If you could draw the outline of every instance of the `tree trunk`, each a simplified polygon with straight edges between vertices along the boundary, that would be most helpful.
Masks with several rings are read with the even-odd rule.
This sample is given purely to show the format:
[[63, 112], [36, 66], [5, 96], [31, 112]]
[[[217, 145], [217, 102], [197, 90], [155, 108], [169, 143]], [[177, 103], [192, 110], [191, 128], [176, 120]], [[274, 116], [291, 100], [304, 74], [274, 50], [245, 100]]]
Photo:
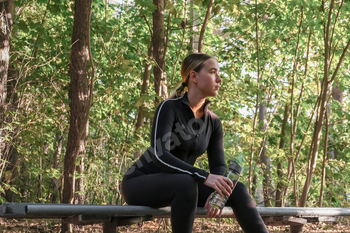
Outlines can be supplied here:
[[260, 78], [260, 68], [259, 51], [259, 47], [258, 26], [258, 8], [257, 10], [258, 5], [257, 0], [255, 0], [255, 17], [256, 35], [256, 39], [257, 59], [257, 91], [258, 89], [256, 96], [255, 110], [253, 123], [252, 136], [251, 151], [249, 165], [249, 192], [252, 196], [253, 192], [253, 177], [254, 175], [252, 169], [254, 157], [254, 153], [255, 147], [254, 145], [255, 141], [255, 135], [256, 125], [258, 113], [259, 104]]
[[[291, 132], [290, 153], [290, 161], [292, 166], [292, 170], [294, 187], [294, 196], [295, 206], [298, 206], [299, 196], [299, 192], [297, 186], [296, 161], [294, 157], [294, 142], [296, 135], [297, 118], [301, 100], [299, 100], [298, 110], [296, 112], [295, 117], [295, 121], [294, 118], [294, 108], [293, 110], [294, 102], [294, 91], [295, 83], [296, 79], [295, 78], [297, 70], [298, 58], [298, 54], [299, 42], [302, 29], [303, 15], [303, 6], [301, 7], [300, 20], [299, 29], [296, 48], [294, 59], [294, 64], [293, 69], [291, 89], [291, 104], [290, 102], [291, 110], [291, 114], [290, 118], [291, 126]], [[302, 88], [300, 96], [302, 95], [303, 90]]]
[[[143, 81], [141, 89], [140, 98], [148, 92], [150, 75], [151, 75], [152, 64], [147, 61], [147, 59], [145, 59], [145, 67], [143, 77]], [[135, 127], [135, 136], [138, 140], [140, 138], [139, 133], [140, 135], [140, 128], [143, 126], [144, 122], [144, 113], [143, 113], [145, 106], [145, 102], [143, 101], [142, 105], [138, 108], [138, 112], [137, 121]], [[149, 49], [148, 50], [148, 55], [152, 60], [153, 54], [153, 47], [151, 42]], [[140, 149], [135, 153], [134, 154], [134, 158], [136, 159], [140, 157], [142, 153], [142, 149]]]
[[214, 1], [215, 0], [210, 0], [208, 5], [206, 15], [201, 29], [199, 38], [198, 47], [198, 53], [202, 53], [203, 44], [205, 31], [208, 23]]
[[[39, 163], [39, 169], [42, 170], [43, 168], [43, 161], [44, 147], [42, 138], [43, 136], [43, 130], [41, 127], [40, 135], [38, 151]], [[39, 173], [38, 176], [38, 183], [37, 188], [38, 192], [37, 193], [37, 197], [38, 201], [42, 203], [43, 193], [43, 186], [42, 188], [43, 181], [43, 177], [42, 173]]]
[[326, 129], [324, 143], [324, 151], [322, 165], [322, 170], [321, 183], [321, 187], [319, 199], [319, 207], [322, 207], [323, 198], [325, 181], [326, 177], [326, 162], [327, 158], [328, 136], [329, 124], [328, 117], [328, 113], [326, 110], [325, 115], [325, 123]]
[[[56, 134], [56, 151], [54, 152], [53, 159], [53, 168], [58, 170], [60, 166], [60, 159], [61, 157], [63, 136], [58, 134]], [[51, 186], [52, 190], [51, 203], [58, 203], [58, 202], [60, 199], [60, 189], [58, 179], [55, 177], [54, 176], [51, 180]]]
[[[167, 46], [167, 42], [169, 39], [169, 29], [170, 31], [169, 22], [168, 25], [167, 40], [165, 41], [164, 19], [165, 15], [165, 0], [153, 0], [154, 5], [156, 6], [156, 10], [153, 13], [153, 32], [152, 36], [153, 54], [154, 59], [156, 63], [153, 69], [154, 79], [155, 93], [159, 96], [164, 100], [168, 98], [167, 87], [167, 81], [165, 63], [166, 54]], [[158, 99], [156, 99], [156, 103], [162, 102]], [[169, 19], [170, 21], [170, 14]]]
[[[270, 160], [268, 156], [267, 157], [265, 153], [266, 151], [267, 140], [263, 140], [261, 143], [260, 154], [260, 159], [262, 163], [263, 177], [264, 177], [263, 184], [263, 185], [264, 207], [270, 207], [273, 205], [270, 203], [271, 199], [270, 196], [272, 191], [271, 184], [270, 164]], [[265, 134], [267, 127], [266, 123], [267, 115], [267, 110], [266, 105], [265, 103], [261, 103], [259, 109], [259, 120], [260, 130], [264, 132]], [[259, 88], [263, 89], [263, 85]], [[264, 102], [266, 101], [265, 99]]]
[[81, 158], [80, 162], [76, 167], [77, 172], [80, 174], [80, 178], [76, 179], [75, 184], [75, 192], [77, 193], [74, 193], [74, 204], [84, 204], [84, 196], [85, 198], [84, 191], [84, 174], [83, 176], [85, 166], [84, 162], [85, 158], [87, 142], [88, 132], [89, 123], [86, 124], [86, 129], [84, 133], [81, 138], [80, 145], [79, 155]]
[[[71, 77], [70, 90], [70, 97], [71, 101], [70, 106], [71, 112], [67, 146], [64, 163], [64, 172], [63, 176], [64, 182], [63, 187], [63, 194], [62, 203], [72, 203], [73, 199], [75, 178], [74, 175], [76, 167], [75, 163], [81, 150], [84, 146], [85, 141], [83, 137], [86, 130], [92, 99], [93, 80], [94, 72], [90, 48], [90, 25], [92, 0], [76, 0], [75, 4], [74, 23], [72, 41], [71, 59], [70, 70]], [[89, 62], [91, 63], [92, 69], [92, 74], [89, 74]]]
[[[18, 97], [14, 87], [16, 82], [8, 83], [9, 71], [9, 62], [10, 54], [9, 56], [13, 22], [13, 18], [15, 7], [15, 0], [11, 0], [0, 2], [1, 17], [0, 18], [1, 23], [0, 38], [0, 65], [1, 69], [0, 74], [0, 132], [0, 157], [1, 161], [0, 172], [0, 180], [1, 182], [6, 171], [11, 171], [11, 174], [5, 182], [11, 185], [15, 185], [10, 178], [18, 176], [17, 166], [19, 166], [18, 161], [18, 150], [13, 146], [13, 142], [6, 144], [2, 137], [8, 136], [9, 132], [3, 128], [4, 122], [12, 119], [6, 119], [6, 112], [13, 109], [9, 109], [17, 104]], [[17, 194], [10, 190], [6, 190], [6, 200], [10, 202], [16, 201]]]
[[312, 146], [312, 152], [311, 157], [309, 161], [309, 165], [307, 171], [307, 176], [305, 181], [302, 195], [300, 201], [300, 207], [305, 207], [306, 205], [306, 201], [308, 192], [311, 185], [311, 181], [316, 165], [317, 158], [318, 154], [318, 150], [320, 142], [321, 131], [323, 123], [325, 111], [326, 111], [327, 95], [328, 88], [329, 86], [328, 81], [327, 72], [325, 72], [324, 77], [324, 79], [322, 83], [321, 100], [321, 104], [319, 113], [316, 120], [314, 130], [314, 140]]
[[194, 0], [190, 0], [190, 17], [191, 21], [190, 34], [191, 35], [190, 40], [191, 40], [190, 45], [190, 50], [195, 53], [196, 52], [198, 52], [198, 46], [199, 48], [198, 41], [199, 43], [198, 29], [199, 31], [198, 25], [200, 24], [198, 18], [198, 12], [195, 11], [194, 6]]
[[324, 57], [325, 55], [324, 64], [324, 75], [321, 87], [321, 91], [320, 95], [321, 99], [320, 111], [315, 123], [314, 134], [313, 149], [311, 158], [307, 171], [307, 176], [304, 185], [303, 191], [300, 202], [301, 208], [306, 206], [307, 195], [311, 186], [311, 182], [315, 168], [317, 159], [321, 133], [323, 123], [327, 106], [327, 98], [329, 89], [332, 85], [338, 72], [344, 58], [350, 45], [350, 39], [347, 43], [343, 51], [336, 68], [332, 76], [331, 80], [329, 80], [329, 67], [330, 61], [329, 56], [331, 47], [330, 46], [331, 44], [329, 39], [330, 33], [331, 21], [334, 8], [334, 0], [331, 0], [328, 17], [327, 26], [325, 29], [324, 38], [325, 50]]
[[[282, 191], [284, 187], [283, 182], [283, 159], [279, 158], [277, 166], [277, 170], [278, 180], [276, 193], [275, 204], [276, 207], [282, 207], [284, 206], [283, 195], [282, 196], [283, 192]], [[285, 106], [283, 123], [282, 124], [281, 136], [280, 140], [279, 149], [283, 150], [285, 147], [286, 128], [288, 120], [289, 112], [289, 106], [287, 103]]]
[[0, 161], [1, 167], [0, 180], [2, 180], [3, 173], [6, 169], [6, 163], [5, 161], [9, 158], [4, 157], [5, 153], [5, 146], [6, 144], [4, 139], [3, 141], [3, 137], [6, 137], [6, 133], [3, 129], [5, 119], [5, 115], [7, 110], [6, 108], [7, 104], [6, 102], [7, 92], [7, 87], [8, 73], [9, 61], [10, 55], [9, 54], [11, 38], [13, 22], [13, 17], [15, 5], [15, 0], [9, 0], [7, 1], [0, 1], [0, 9], [1, 13], [0, 20], [0, 66], [1, 67], [0, 72], [0, 130], [1, 134], [0, 139], [0, 155], [1, 163]]
[[155, 90], [156, 94], [164, 99], [167, 99], [166, 75], [165, 68], [165, 51], [166, 51], [164, 31], [164, 15], [165, 9], [164, 0], [153, 0], [154, 5], [158, 8], [153, 12], [153, 33], [152, 38], [153, 50], [153, 54], [156, 64], [153, 69]]
[[[343, 93], [339, 88], [339, 82], [338, 80], [336, 87], [335, 86], [332, 90], [332, 96], [334, 100], [339, 102], [342, 106], [343, 102]], [[340, 155], [339, 157], [339, 153], [337, 149], [338, 148], [333, 148], [331, 152], [329, 153], [332, 155], [332, 159], [341, 159]], [[340, 124], [342, 124], [342, 121], [341, 121], [337, 123]]]
[[[292, 155], [288, 162], [288, 167], [287, 174], [285, 180], [289, 182], [292, 175], [294, 176], [293, 182], [294, 180], [294, 195], [295, 205], [298, 206], [298, 186], [296, 177], [297, 177], [296, 169], [296, 165], [306, 136], [311, 124], [315, 110], [318, 105], [318, 100], [317, 100], [311, 117], [305, 133], [301, 143], [300, 142], [299, 149], [294, 157], [294, 140], [296, 136], [297, 123], [298, 123], [297, 119], [299, 115], [301, 103], [305, 86], [303, 82], [300, 92], [297, 106], [295, 116], [291, 115], [291, 139], [290, 152]], [[312, 32], [310, 29], [307, 47], [307, 55], [305, 63], [305, 68], [304, 75], [305, 79], [307, 78], [308, 66], [308, 61], [310, 48], [310, 44]], [[288, 185], [280, 186], [282, 191], [278, 194], [281, 196], [281, 203], [279, 203], [280, 207], [284, 206], [283, 197], [287, 195]], [[297, 56], [297, 50], [296, 48], [295, 58], [295, 62], [293, 70], [295, 73], [297, 62], [296, 63]], [[298, 41], [299, 45], [299, 39], [302, 19], [303, 13], [303, 7], [301, 13], [301, 20], [299, 30]], [[294, 74], [293, 72], [292, 92], [294, 92]], [[293, 103], [293, 98], [291, 98], [291, 103]], [[292, 121], [293, 117], [296, 120]], [[285, 121], [287, 116], [285, 115]], [[284, 141], [283, 143], [283, 149], [284, 147]], [[293, 110], [293, 107], [290, 108]]]

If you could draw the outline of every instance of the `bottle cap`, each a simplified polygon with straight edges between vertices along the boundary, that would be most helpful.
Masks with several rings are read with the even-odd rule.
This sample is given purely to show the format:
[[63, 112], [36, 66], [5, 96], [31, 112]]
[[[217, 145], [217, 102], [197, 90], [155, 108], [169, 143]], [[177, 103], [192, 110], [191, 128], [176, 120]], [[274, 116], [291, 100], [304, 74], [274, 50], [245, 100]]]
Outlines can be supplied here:
[[242, 169], [238, 163], [234, 160], [230, 160], [230, 162], [229, 169], [234, 171], [238, 173], [239, 174], [241, 173]]

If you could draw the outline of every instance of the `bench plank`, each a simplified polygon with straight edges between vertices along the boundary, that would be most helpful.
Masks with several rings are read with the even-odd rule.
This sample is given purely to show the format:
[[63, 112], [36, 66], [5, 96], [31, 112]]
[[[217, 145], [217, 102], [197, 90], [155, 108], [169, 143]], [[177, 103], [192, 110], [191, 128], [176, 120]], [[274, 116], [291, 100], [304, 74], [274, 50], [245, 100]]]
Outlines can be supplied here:
[[[170, 218], [171, 212], [171, 207], [157, 208], [153, 208], [144, 206], [120, 205], [105, 205], [57, 204], [15, 203], [3, 203], [0, 208], [0, 217], [11, 218], [47, 218], [57, 218], [62, 219], [66, 222], [80, 225], [102, 223], [104, 232], [117, 232], [117, 226], [127, 225], [150, 220], [153, 218]], [[256, 207], [259, 213], [267, 225], [290, 225], [290, 232], [295, 233], [301, 233], [303, 227], [307, 222], [336, 221], [336, 217], [343, 216], [350, 216], [350, 208], [324, 208], [302, 207]], [[225, 207], [222, 214], [221, 218], [230, 218], [234, 217], [233, 210], [229, 207]], [[202, 208], [197, 208], [196, 218], [207, 218], [206, 210]]]

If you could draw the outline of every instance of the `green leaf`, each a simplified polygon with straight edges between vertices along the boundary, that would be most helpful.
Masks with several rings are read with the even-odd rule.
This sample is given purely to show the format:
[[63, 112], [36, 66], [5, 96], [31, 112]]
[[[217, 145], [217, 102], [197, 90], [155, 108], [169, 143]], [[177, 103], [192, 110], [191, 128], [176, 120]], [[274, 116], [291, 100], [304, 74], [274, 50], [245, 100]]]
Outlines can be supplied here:
[[4, 195], [5, 194], [5, 190], [1, 187], [3, 186], [0, 186], [0, 193], [1, 191]]
[[77, 161], [76, 159], [75, 164], [77, 167], [80, 163], [82, 159], [82, 156], [78, 156]]
[[60, 11], [60, 5], [50, 5], [49, 8], [50, 12], [55, 13], [59, 13]]
[[0, 203], [3, 203], [8, 202], [4, 197], [0, 197]]
[[5, 172], [5, 180], [9, 180], [12, 175], [12, 170], [9, 170]]
[[144, 95], [140, 96], [140, 97], [137, 101], [134, 106], [135, 108], [139, 108], [144, 102], [147, 97], [146, 95]]
[[25, 21], [21, 20], [20, 19], [19, 23], [15, 24], [16, 27], [22, 31], [26, 33], [30, 32], [29, 31], [29, 29]]
[[170, 0], [168, 0], [166, 3], [165, 9], [169, 11], [172, 15], [175, 15], [177, 12], [176, 7], [175, 9], [174, 1]]
[[12, 186], [11, 185], [10, 190], [16, 194], [18, 194], [18, 192], [16, 188]]
[[[136, 6], [140, 6], [147, 9], [149, 12], [150, 13], [154, 13], [152, 12], [156, 10], [156, 6], [154, 5], [152, 0], [135, 0], [135, 4]], [[141, 14], [144, 14], [148, 13], [146, 10], [142, 9], [140, 11]]]
[[42, 27], [38, 27], [37, 29], [37, 33], [42, 36], [43, 35], [45, 34], [46, 30]]

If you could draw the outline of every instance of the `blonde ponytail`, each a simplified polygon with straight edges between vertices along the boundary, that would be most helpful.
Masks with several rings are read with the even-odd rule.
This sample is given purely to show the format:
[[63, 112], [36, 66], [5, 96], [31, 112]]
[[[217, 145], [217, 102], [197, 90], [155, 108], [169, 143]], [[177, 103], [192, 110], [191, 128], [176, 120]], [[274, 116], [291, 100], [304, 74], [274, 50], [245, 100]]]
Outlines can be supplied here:
[[170, 99], [178, 98], [178, 97], [182, 96], [185, 92], [187, 88], [186, 87], [183, 82], [182, 84], [175, 89], [169, 98]]
[[169, 98], [170, 99], [177, 98], [183, 95], [186, 90], [188, 86], [188, 82], [191, 70], [192, 71], [199, 72], [201, 69], [204, 62], [212, 58], [214, 58], [213, 57], [207, 54], [199, 53], [195, 53], [189, 55], [183, 60], [181, 68], [181, 74], [183, 82], [182, 85], [178, 86]]

